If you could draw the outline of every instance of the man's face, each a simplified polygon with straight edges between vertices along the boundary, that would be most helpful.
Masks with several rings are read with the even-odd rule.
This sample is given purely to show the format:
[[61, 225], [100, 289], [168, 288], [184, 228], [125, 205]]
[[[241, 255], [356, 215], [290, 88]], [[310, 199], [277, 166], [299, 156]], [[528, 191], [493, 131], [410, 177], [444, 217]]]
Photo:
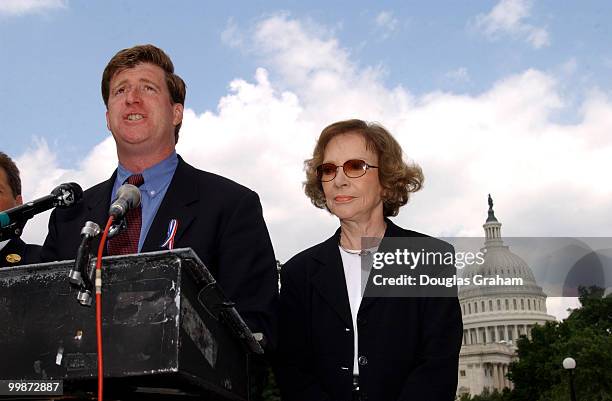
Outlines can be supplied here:
[[22, 204], [22, 199], [21, 195], [14, 196], [8, 181], [8, 178], [3, 168], [0, 168], [0, 212]]
[[166, 82], [164, 71], [158, 66], [148, 63], [141, 63], [132, 68], [126, 69], [117, 73], [111, 78], [107, 112], [106, 113], [107, 126], [114, 136], [120, 155], [124, 154], [137, 155], [144, 155], [174, 148], [175, 142], [174, 135], [175, 125], [182, 121], [183, 105], [172, 103]]

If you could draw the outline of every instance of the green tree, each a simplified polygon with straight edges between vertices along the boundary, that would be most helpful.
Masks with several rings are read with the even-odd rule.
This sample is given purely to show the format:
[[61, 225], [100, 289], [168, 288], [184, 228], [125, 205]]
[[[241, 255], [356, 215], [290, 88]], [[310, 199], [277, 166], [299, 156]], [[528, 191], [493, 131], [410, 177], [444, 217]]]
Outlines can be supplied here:
[[523, 337], [518, 340], [518, 360], [510, 365], [509, 376], [515, 387], [509, 394], [510, 400], [521, 401], [569, 401], [569, 391], [568, 374], [562, 367], [562, 362], [565, 357], [572, 356], [576, 361], [576, 368], [574, 373], [576, 393], [578, 401], [612, 401], [612, 297], [602, 297], [603, 293], [601, 289], [591, 287], [580, 291], [581, 308], [574, 310], [564, 322], [549, 322], [542, 326], [533, 327], [531, 339]]
[[262, 396], [264, 401], [279, 401], [281, 400], [280, 396], [280, 392], [277, 385], [274, 373], [273, 373], [272, 369], [268, 369], [268, 374], [266, 382], [264, 387]]
[[486, 389], [479, 395], [470, 396], [469, 394], [465, 394], [460, 397], [458, 401], [511, 401], [511, 389], [505, 388], [501, 393], [496, 389], [491, 392], [488, 388], [484, 388]]

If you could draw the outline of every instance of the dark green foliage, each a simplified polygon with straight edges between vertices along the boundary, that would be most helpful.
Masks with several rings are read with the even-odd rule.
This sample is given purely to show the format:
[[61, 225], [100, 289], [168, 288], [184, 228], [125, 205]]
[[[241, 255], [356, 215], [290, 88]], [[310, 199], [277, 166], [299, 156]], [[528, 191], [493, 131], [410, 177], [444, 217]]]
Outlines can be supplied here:
[[476, 395], [472, 396], [466, 394], [462, 395], [459, 401], [511, 401], [511, 391], [507, 388], [500, 392], [496, 389], [491, 392], [486, 388], [480, 395]]
[[569, 400], [569, 375], [562, 366], [563, 359], [570, 356], [576, 360], [576, 368], [574, 372], [577, 401], [597, 401], [612, 400], [612, 297], [602, 298], [603, 290], [596, 288], [589, 288], [580, 290], [581, 308], [574, 310], [564, 322], [549, 322], [545, 325], [532, 328], [532, 340], [522, 337], [518, 342], [518, 352], [519, 360], [510, 365], [509, 378], [514, 382], [515, 388], [510, 394], [510, 400], [523, 401], [531, 400], [538, 401]]
[[267, 379], [263, 391], [263, 401], [279, 401], [281, 400], [280, 396], [280, 392], [276, 383], [275, 377], [272, 369], [269, 369]]
[[508, 377], [514, 384], [514, 390], [505, 389], [502, 393], [485, 391], [479, 396], [462, 395], [458, 401], [570, 401], [569, 375], [562, 366], [563, 359], [570, 356], [576, 360], [576, 369], [574, 369], [574, 379], [577, 401], [612, 401], [612, 296], [603, 297], [603, 290], [595, 287], [580, 290], [581, 308], [572, 311], [569, 317], [562, 322], [549, 322], [542, 326], [532, 328], [531, 339], [523, 336], [517, 341], [519, 360], [510, 364]]

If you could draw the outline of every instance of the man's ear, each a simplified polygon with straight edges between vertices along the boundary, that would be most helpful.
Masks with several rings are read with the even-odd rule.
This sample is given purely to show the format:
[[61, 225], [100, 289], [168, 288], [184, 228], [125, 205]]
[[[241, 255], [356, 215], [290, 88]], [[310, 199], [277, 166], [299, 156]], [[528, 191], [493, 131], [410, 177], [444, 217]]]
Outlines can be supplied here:
[[173, 103], [173, 116], [174, 114], [173, 121], [173, 125], [175, 126], [182, 122], [183, 116], [184, 107], [183, 105], [179, 103], [175, 103], [174, 105]]
[[15, 199], [17, 206], [21, 205], [23, 204], [23, 200], [22, 195], [17, 195]]

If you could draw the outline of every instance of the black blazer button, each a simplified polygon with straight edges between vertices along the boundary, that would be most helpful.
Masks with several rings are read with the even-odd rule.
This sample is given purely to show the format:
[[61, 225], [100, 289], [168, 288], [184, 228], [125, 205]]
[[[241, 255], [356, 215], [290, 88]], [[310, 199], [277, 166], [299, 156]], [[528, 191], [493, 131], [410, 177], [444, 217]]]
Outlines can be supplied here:
[[367, 365], [368, 362], [366, 357], [364, 356], [359, 356], [358, 361], [359, 365], [363, 366]]

